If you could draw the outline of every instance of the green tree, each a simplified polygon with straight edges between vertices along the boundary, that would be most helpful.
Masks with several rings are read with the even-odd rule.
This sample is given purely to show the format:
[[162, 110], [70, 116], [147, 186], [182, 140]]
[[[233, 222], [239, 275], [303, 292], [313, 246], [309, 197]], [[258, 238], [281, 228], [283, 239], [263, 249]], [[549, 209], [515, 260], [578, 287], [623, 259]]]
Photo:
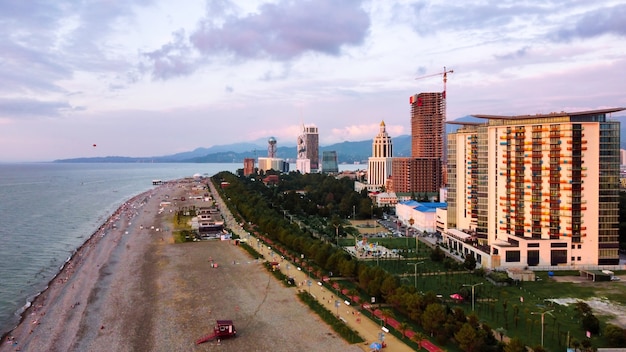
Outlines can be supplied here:
[[526, 347], [522, 341], [518, 338], [514, 336], [504, 348], [504, 352], [526, 352]]
[[459, 348], [467, 352], [481, 351], [480, 350], [484, 344], [484, 339], [478, 331], [468, 323], [464, 323], [461, 327], [454, 335], [455, 339], [459, 344]]
[[604, 330], [604, 335], [607, 339], [612, 347], [620, 347], [626, 345], [626, 331], [620, 327], [612, 324], [608, 324]]
[[463, 264], [464, 268], [465, 268], [470, 271], [475, 269], [477, 264], [476, 260], [473, 254], [471, 253], [467, 255], [466, 256]]
[[402, 338], [405, 338], [406, 336], [406, 331], [408, 330], [409, 326], [410, 325], [406, 322], [401, 322], [398, 327], [398, 329], [402, 334]]
[[422, 325], [426, 331], [433, 335], [437, 330], [442, 328], [443, 324], [446, 320], [446, 314], [444, 306], [435, 302], [434, 304], [429, 304], [422, 315]]
[[412, 336], [411, 340], [417, 343], [418, 345], [418, 351], [421, 350], [422, 350], [422, 343], [426, 338], [426, 337], [423, 333], [419, 332], [414, 332], [416, 333]]
[[384, 309], [381, 311], [381, 315], [385, 325], [387, 325], [387, 322], [389, 318], [393, 318], [394, 317], [394, 313], [392, 310], [388, 309]]

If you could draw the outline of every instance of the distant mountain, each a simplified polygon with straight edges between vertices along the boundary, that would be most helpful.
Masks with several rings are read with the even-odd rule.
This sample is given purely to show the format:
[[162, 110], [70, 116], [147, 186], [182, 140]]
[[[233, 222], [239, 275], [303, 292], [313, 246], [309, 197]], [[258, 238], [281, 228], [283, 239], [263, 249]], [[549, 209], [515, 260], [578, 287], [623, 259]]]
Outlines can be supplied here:
[[[226, 145], [213, 146], [209, 148], [197, 148], [192, 151], [163, 156], [145, 157], [129, 157], [117, 156], [86, 158], [63, 159], [53, 161], [61, 163], [107, 163], [157, 162], [222, 163], [243, 162], [243, 158], [255, 158], [267, 156], [267, 147], [266, 140], [259, 140], [252, 143], [237, 143]], [[325, 151], [336, 151], [339, 163], [366, 163], [372, 152], [372, 139], [360, 141], [348, 142], [348, 141], [320, 147], [320, 156]], [[409, 157], [411, 153], [411, 137], [408, 135], [392, 136], [394, 157]], [[282, 146], [277, 148], [277, 156], [290, 162], [295, 162], [296, 156], [296, 145], [291, 146]], [[474, 122], [483, 123], [487, 120], [469, 116], [465, 116], [449, 122]], [[451, 133], [457, 130], [460, 126], [455, 124], [446, 124], [446, 132]], [[626, 122], [621, 127], [620, 134], [626, 137]], [[622, 138], [620, 145], [621, 149], [626, 149], [626, 138]], [[617, 117], [613, 119], [619, 121], [623, 118]]]

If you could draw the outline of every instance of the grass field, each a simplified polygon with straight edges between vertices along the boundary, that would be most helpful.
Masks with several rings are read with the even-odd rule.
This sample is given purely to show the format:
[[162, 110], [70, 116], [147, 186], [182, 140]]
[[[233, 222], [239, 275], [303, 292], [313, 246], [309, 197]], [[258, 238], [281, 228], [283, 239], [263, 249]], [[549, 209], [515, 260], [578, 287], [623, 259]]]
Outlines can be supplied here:
[[[418, 291], [426, 292], [431, 291], [441, 296], [443, 302], [451, 308], [460, 307], [468, 314], [472, 311], [472, 300], [461, 302], [452, 300], [449, 296], [475, 284], [475, 294], [474, 309], [480, 320], [490, 325], [493, 329], [503, 328], [508, 336], [520, 337], [528, 346], [536, 346], [541, 344], [541, 313], [551, 311], [544, 314], [544, 346], [552, 351], [565, 350], [568, 339], [574, 338], [580, 341], [587, 338], [575, 311], [573, 304], [565, 305], [555, 303], [550, 299], [579, 299], [591, 303], [610, 304], [610, 302], [626, 302], [626, 283], [621, 281], [611, 282], [590, 282], [578, 277], [578, 271], [557, 273], [557, 276], [549, 277], [547, 272], [537, 272], [538, 282], [520, 282], [511, 286], [497, 286], [483, 277], [475, 275], [463, 269], [454, 271], [445, 268], [441, 262], [430, 261], [430, 248], [421, 242], [417, 260], [414, 253], [415, 243], [414, 238], [369, 238], [386, 247], [402, 250], [410, 249], [408, 258], [369, 260], [369, 265], [379, 265], [389, 272], [399, 276], [402, 284], [413, 286], [417, 284]], [[601, 322], [602, 329], [608, 322], [626, 324], [623, 320], [618, 323], [615, 319], [620, 319], [620, 310], [610, 307], [601, 311], [594, 309], [594, 313]], [[602, 336], [591, 336], [593, 346], [607, 346]], [[416, 266], [411, 263], [423, 262]], [[615, 315], [606, 315], [613, 311]], [[415, 274], [417, 268], [417, 281]], [[605, 299], [600, 302], [598, 298]]]

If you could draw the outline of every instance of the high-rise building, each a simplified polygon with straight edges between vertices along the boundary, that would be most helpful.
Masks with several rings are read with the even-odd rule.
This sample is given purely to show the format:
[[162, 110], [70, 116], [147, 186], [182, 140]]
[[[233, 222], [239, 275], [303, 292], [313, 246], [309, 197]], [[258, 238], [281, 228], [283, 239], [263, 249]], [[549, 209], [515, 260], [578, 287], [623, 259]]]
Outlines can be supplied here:
[[322, 156], [322, 166], [321, 171], [324, 173], [339, 173], [338, 164], [337, 152], [335, 151], [323, 151]]
[[442, 169], [437, 171], [440, 175], [441, 183], [439, 187], [443, 186], [446, 181], [445, 176], [446, 173], [444, 169], [446, 159], [445, 142], [446, 103], [445, 92], [437, 92], [435, 93], [422, 93], [411, 96], [409, 101], [411, 106], [411, 156], [414, 158], [433, 158], [441, 160]]
[[[482, 265], [493, 268], [502, 267], [565, 266], [577, 267], [620, 264], [618, 250], [620, 147], [620, 123], [609, 119], [610, 114], [625, 109], [616, 108], [590, 111], [517, 116], [474, 115], [487, 120], [484, 124], [465, 124], [448, 138], [448, 171], [449, 175], [447, 221], [448, 234], [444, 234], [444, 241], [452, 248], [466, 255], [471, 252]], [[471, 246], [467, 244], [470, 237], [477, 245]]]
[[297, 140], [297, 157], [296, 164], [297, 170], [302, 173], [317, 172], [319, 168], [319, 139], [318, 128], [313, 125], [302, 125], [302, 133]]
[[384, 121], [382, 121], [380, 127], [378, 135], [374, 139], [372, 145], [372, 157], [368, 158], [368, 184], [372, 187], [380, 188], [384, 186], [387, 180], [392, 174], [392, 140], [386, 131], [386, 127]]
[[414, 195], [418, 198], [427, 197], [431, 197], [439, 192], [441, 181], [441, 160], [437, 158], [407, 158], [409, 157], [399, 158], [392, 158], [392, 168], [391, 183], [393, 186], [393, 191], [397, 193], [410, 193]]
[[254, 173], [255, 165], [255, 159], [253, 158], [244, 158], [244, 162], [243, 173], [244, 176], [248, 176]]

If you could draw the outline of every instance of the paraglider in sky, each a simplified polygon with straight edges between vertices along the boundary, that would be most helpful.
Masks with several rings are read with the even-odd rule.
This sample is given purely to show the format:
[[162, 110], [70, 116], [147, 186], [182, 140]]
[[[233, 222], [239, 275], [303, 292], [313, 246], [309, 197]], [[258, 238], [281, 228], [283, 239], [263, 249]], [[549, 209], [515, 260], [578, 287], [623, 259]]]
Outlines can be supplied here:
[[93, 143], [93, 147], [96, 147], [98, 145], [94, 144]]

